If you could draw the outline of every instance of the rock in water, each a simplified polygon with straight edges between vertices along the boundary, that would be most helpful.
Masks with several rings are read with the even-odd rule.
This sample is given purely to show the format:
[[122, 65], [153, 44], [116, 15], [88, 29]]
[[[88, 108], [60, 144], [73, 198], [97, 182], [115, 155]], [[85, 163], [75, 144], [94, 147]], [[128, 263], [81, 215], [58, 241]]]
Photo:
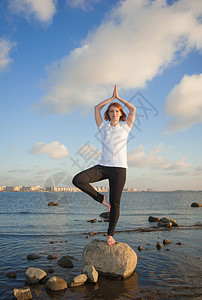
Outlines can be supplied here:
[[164, 217], [165, 218], [161, 218], [159, 222], [162, 223], [170, 223], [171, 222], [173, 227], [179, 227], [179, 224], [174, 220], [170, 218]]
[[59, 204], [55, 202], [50, 202], [49, 201], [48, 206], [59, 206]]
[[194, 201], [191, 205], [191, 207], [202, 207], [202, 204], [195, 202]]
[[81, 274], [77, 276], [76, 276], [70, 284], [70, 287], [74, 287], [82, 285], [87, 281], [87, 275], [85, 274]]
[[38, 268], [31, 267], [27, 269], [25, 273], [26, 281], [29, 283], [37, 283], [44, 278], [47, 274], [46, 272]]
[[32, 299], [32, 295], [29, 287], [25, 287], [20, 289], [15, 288], [13, 291], [13, 293], [14, 299], [21, 300], [28, 300]]
[[46, 289], [50, 290], [55, 291], [63, 290], [67, 288], [67, 284], [66, 281], [58, 277], [54, 276], [50, 278], [46, 281], [45, 285]]
[[92, 282], [96, 283], [98, 280], [98, 273], [95, 269], [93, 265], [85, 265], [83, 269], [83, 273], [87, 275], [88, 279]]
[[108, 212], [104, 212], [100, 214], [100, 217], [109, 219], [110, 213]]
[[116, 277], [120, 277], [124, 278], [127, 277], [133, 273], [136, 267], [137, 263], [137, 256], [135, 252], [125, 243], [117, 242], [113, 245], [109, 246], [106, 241], [100, 240], [93, 240], [88, 244], [86, 245], [83, 251], [83, 263], [84, 267], [87, 265], [93, 265], [97, 271], [99, 273], [103, 275]]
[[66, 256], [62, 256], [57, 262], [57, 264], [58, 264], [64, 268], [73, 268], [74, 266], [74, 265], [71, 260], [69, 256], [67, 254]]
[[150, 216], [148, 219], [149, 222], [159, 222], [160, 219], [157, 217]]

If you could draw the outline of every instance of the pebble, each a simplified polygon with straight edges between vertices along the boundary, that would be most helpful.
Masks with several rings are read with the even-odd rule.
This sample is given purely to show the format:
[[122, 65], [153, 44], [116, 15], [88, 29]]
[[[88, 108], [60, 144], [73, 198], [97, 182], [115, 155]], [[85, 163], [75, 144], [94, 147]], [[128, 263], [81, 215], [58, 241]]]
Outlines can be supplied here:
[[29, 254], [27, 257], [28, 260], [33, 260], [41, 258], [41, 256], [37, 254]]
[[9, 272], [5, 274], [8, 278], [13, 278], [14, 280], [17, 276], [18, 275], [14, 272]]
[[142, 246], [138, 246], [137, 250], [138, 248], [138, 251], [142, 251], [143, 249], [143, 247]]
[[156, 245], [156, 247], [159, 251], [162, 247], [162, 245], [159, 241]]
[[48, 206], [59, 206], [59, 204], [55, 202], [52, 202], [48, 203]]
[[58, 257], [58, 255], [56, 254], [49, 254], [47, 257], [47, 259], [57, 259]]
[[164, 246], [165, 245], [172, 243], [172, 241], [165, 239], [163, 241]]

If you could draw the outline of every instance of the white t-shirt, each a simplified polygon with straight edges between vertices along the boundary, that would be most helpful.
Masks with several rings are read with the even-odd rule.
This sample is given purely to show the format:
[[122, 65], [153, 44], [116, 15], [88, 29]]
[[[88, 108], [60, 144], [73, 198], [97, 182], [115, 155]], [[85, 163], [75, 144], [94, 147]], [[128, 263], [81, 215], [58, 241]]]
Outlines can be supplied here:
[[128, 168], [127, 163], [127, 138], [131, 129], [126, 123], [122, 124], [118, 123], [115, 127], [110, 125], [109, 123], [105, 124], [103, 121], [99, 127], [99, 129], [102, 139], [102, 155], [99, 164], [104, 166], [119, 167]]

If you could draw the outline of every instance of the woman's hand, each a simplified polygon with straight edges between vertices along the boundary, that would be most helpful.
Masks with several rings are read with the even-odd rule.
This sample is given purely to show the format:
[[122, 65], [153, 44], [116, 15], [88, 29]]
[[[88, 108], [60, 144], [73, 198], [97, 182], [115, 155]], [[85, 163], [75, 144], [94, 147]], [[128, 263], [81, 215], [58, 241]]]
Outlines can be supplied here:
[[114, 95], [116, 99], [119, 99], [118, 90], [117, 91], [117, 86], [115, 84], [114, 91]]

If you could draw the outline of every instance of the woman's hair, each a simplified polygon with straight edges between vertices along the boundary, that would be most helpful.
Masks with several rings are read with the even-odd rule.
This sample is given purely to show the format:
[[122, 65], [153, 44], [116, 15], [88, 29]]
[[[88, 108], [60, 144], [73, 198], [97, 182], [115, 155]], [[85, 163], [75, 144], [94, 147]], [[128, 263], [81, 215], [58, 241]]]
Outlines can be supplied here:
[[104, 118], [106, 121], [110, 121], [109, 111], [111, 106], [114, 106], [119, 109], [122, 114], [120, 118], [120, 121], [124, 122], [126, 120], [126, 116], [125, 112], [124, 112], [122, 107], [119, 103], [115, 102], [114, 102], [110, 103], [110, 104], [104, 114]]

